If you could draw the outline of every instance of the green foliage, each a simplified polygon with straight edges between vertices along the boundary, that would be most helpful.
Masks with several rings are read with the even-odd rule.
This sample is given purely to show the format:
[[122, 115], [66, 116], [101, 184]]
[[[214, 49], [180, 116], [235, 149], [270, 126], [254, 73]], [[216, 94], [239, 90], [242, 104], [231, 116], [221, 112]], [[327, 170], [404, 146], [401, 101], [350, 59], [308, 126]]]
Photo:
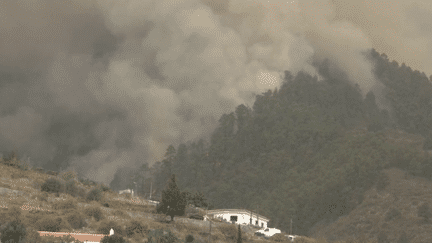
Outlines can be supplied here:
[[432, 214], [431, 213], [428, 203], [425, 203], [423, 204], [419, 207], [417, 212], [418, 216], [423, 218], [426, 222], [428, 222]]
[[79, 190], [75, 182], [76, 181], [70, 180], [65, 182], [65, 189], [66, 193], [74, 197], [78, 196], [78, 192]]
[[181, 216], [185, 214], [186, 204], [187, 206], [187, 201], [186, 194], [180, 192], [176, 182], [176, 178], [174, 174], [173, 174], [165, 190], [162, 191], [162, 199], [160, 203], [157, 208], [157, 213], [163, 213], [170, 216], [172, 222], [175, 216]]
[[8, 208], [8, 214], [9, 218], [20, 223], [22, 218], [22, 210], [18, 206], [14, 205]]
[[99, 188], [96, 188], [92, 189], [92, 190], [88, 192], [86, 199], [88, 201], [95, 201], [99, 202], [101, 201], [103, 197], [102, 190]]
[[93, 181], [86, 178], [87, 179], [84, 179], [80, 178], [79, 180], [83, 185], [88, 186], [96, 186], [97, 184], [97, 183]]
[[62, 191], [62, 185], [60, 181], [54, 178], [48, 178], [41, 186], [41, 191], [51, 193], [57, 193], [57, 194]]
[[385, 220], [386, 222], [394, 219], [400, 219], [402, 216], [401, 212], [398, 210], [394, 208], [393, 209], [387, 212], [385, 216]]
[[147, 239], [147, 243], [174, 243], [179, 242], [179, 240], [174, 234], [173, 235], [169, 229], [167, 232], [167, 234], [164, 234], [164, 231], [159, 229], [152, 231], [148, 234]]
[[43, 201], [47, 202], [48, 198], [48, 193], [46, 192], [42, 192], [40, 195], [39, 199], [42, 201]]
[[29, 243], [44, 243], [47, 241], [43, 242], [41, 237], [38, 231], [31, 227], [27, 227], [29, 228], [26, 228], [26, 242]]
[[77, 207], [77, 202], [73, 200], [58, 200], [60, 201], [56, 201], [53, 205], [53, 208], [57, 210], [63, 210], [76, 209]]
[[111, 188], [103, 184], [102, 185], [101, 183], [100, 188], [103, 192], [112, 192]]
[[125, 218], [130, 218], [130, 215], [124, 211], [119, 209], [117, 209], [112, 213], [116, 216], [117, 216]]
[[204, 208], [208, 207], [207, 199], [204, 196], [202, 192], [195, 192], [193, 196], [192, 194], [189, 198], [189, 203], [190, 203], [196, 207], [199, 207]]
[[104, 215], [102, 210], [98, 207], [94, 206], [92, 206], [84, 209], [84, 212], [87, 216], [94, 217], [94, 218], [96, 221], [100, 221], [100, 220], [104, 219]]
[[126, 243], [126, 240], [122, 237], [118, 235], [115, 234], [111, 236], [106, 236], [102, 238], [101, 243]]
[[227, 242], [233, 242], [237, 240], [238, 235], [238, 231], [234, 224], [223, 224], [221, 225], [219, 225], [218, 229], [219, 229], [221, 233], [225, 236]]
[[63, 220], [59, 217], [55, 219], [51, 216], [49, 216], [47, 215], [37, 221], [36, 225], [37, 225], [39, 231], [46, 231], [55, 232], [59, 232], [60, 228], [60, 225], [62, 221]]
[[[384, 190], [390, 180], [380, 173], [383, 169], [395, 166], [408, 171], [412, 174], [432, 178], [432, 158], [424, 158], [413, 145], [398, 147], [390, 143], [386, 128], [400, 127], [405, 131], [418, 133], [429, 139], [425, 146], [430, 148], [432, 116], [432, 85], [422, 74], [388, 61], [384, 56], [372, 51], [369, 56], [376, 64], [375, 74], [384, 85], [390, 107], [389, 111], [379, 109], [383, 97], [377, 97], [370, 91], [363, 100], [362, 89], [348, 81], [347, 76], [330, 60], [314, 63], [323, 80], [318, 83], [318, 79], [300, 71], [295, 77], [287, 71], [282, 86], [274, 91], [270, 90], [256, 96], [252, 109], [244, 105], [239, 105], [234, 112], [224, 114], [220, 117], [218, 126], [213, 132], [209, 143], [191, 141], [178, 147], [177, 152], [170, 146], [163, 161], [157, 162], [152, 167], [156, 175], [152, 188], [160, 192], [172, 173], [178, 173], [178, 184], [190, 191], [200, 191], [218, 208], [230, 208], [243, 207], [254, 210], [258, 205], [262, 214], [272, 219], [275, 227], [288, 229], [291, 217], [299, 234], [306, 234], [314, 224], [324, 219], [330, 220], [345, 214], [361, 203], [364, 192], [376, 184], [377, 190]], [[386, 215], [387, 221], [399, 217], [393, 210]], [[161, 203], [158, 208], [158, 213], [166, 210], [167, 206]]]
[[285, 234], [278, 233], [274, 235], [268, 240], [278, 242], [288, 242], [288, 240], [286, 236], [283, 235]]
[[189, 234], [185, 237], [185, 241], [189, 243], [189, 242], [193, 242], [194, 241], [194, 237], [190, 234]]
[[25, 239], [26, 239], [27, 231], [24, 225], [22, 224], [18, 221], [12, 221], [2, 226], [0, 232], [0, 238], [1, 242], [6, 242], [12, 240], [12, 242], [26, 242]]
[[135, 220], [133, 220], [129, 222], [126, 227], [126, 233], [128, 237], [132, 237], [133, 235], [137, 234], [140, 236], [142, 236], [146, 234], [148, 230], [148, 226], [146, 225], [145, 225], [139, 221]]
[[69, 223], [72, 228], [76, 229], [80, 229], [83, 227], [87, 226], [87, 223], [85, 222], [85, 218], [79, 211], [73, 210], [75, 211], [71, 211], [66, 217], [67, 222]]

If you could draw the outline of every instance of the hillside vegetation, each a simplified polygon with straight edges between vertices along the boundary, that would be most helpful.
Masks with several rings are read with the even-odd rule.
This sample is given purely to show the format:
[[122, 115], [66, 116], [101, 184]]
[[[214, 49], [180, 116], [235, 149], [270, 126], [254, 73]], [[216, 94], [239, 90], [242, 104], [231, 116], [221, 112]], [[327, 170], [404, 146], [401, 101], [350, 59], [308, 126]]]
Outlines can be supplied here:
[[[177, 217], [173, 222], [169, 222], [165, 215], [156, 214], [156, 207], [139, 198], [133, 199], [126, 196], [120, 196], [108, 188], [93, 182], [94, 185], [87, 185], [82, 183], [75, 177], [74, 173], [68, 172], [56, 176], [23, 167], [21, 161], [8, 161], [0, 160], [0, 171], [1, 185], [3, 196], [0, 202], [0, 223], [2, 227], [12, 221], [18, 221], [26, 227], [28, 241], [38, 243], [52, 242], [59, 240], [52, 236], [39, 237], [37, 231], [68, 232], [75, 232], [107, 234], [112, 227], [116, 234], [131, 242], [153, 242], [150, 238], [159, 237], [159, 242], [190, 242], [185, 239], [193, 240], [192, 242], [207, 242], [210, 236], [212, 242], [232, 242], [236, 240], [237, 228], [231, 224], [211, 219], [212, 223], [211, 236], [209, 232], [209, 221], [205, 221], [189, 219], [185, 216], [192, 214], [204, 214], [205, 210], [188, 207], [184, 216]], [[243, 242], [287, 242], [286, 238], [280, 233], [267, 240], [253, 235], [257, 228], [241, 225]], [[295, 241], [306, 243], [328, 243], [323, 237], [318, 240], [304, 236]], [[78, 193], [73, 196], [70, 190], [65, 187], [68, 181], [74, 181]], [[53, 185], [59, 182], [60, 187], [49, 187], [49, 192], [43, 191], [47, 184]], [[63, 238], [63, 242], [71, 242], [74, 238]], [[101, 196], [94, 198], [94, 191], [99, 191]]]
[[[137, 171], [134, 180], [153, 181], [154, 195], [159, 195], [173, 173], [177, 176], [179, 189], [190, 192], [199, 191], [210, 201], [209, 208], [244, 208], [253, 210], [271, 219], [269, 226], [278, 228], [285, 232], [289, 231], [291, 219], [294, 234], [312, 237], [323, 237], [318, 242], [342, 240], [348, 242], [430, 242], [432, 235], [430, 226], [429, 193], [432, 174], [432, 83], [425, 74], [394, 62], [390, 62], [385, 55], [372, 50], [364, 55], [375, 64], [374, 75], [384, 88], [381, 93], [368, 92], [364, 97], [355, 80], [348, 80], [346, 75], [336, 66], [327, 60], [314, 64], [323, 80], [301, 72], [294, 76], [286, 70], [284, 82], [279, 89], [271, 90], [257, 96], [253, 108], [241, 104], [232, 112], [221, 116], [218, 127], [213, 131], [210, 141], [200, 140], [174, 146], [169, 146], [163, 159], [152, 164], [144, 163]], [[116, 196], [108, 187], [87, 181], [77, 180], [74, 174], [60, 175], [61, 186], [50, 180], [53, 193], [48, 194], [40, 192], [51, 175], [33, 171], [23, 171], [24, 167], [13, 165], [17, 158], [13, 154], [4, 160], [4, 165], [12, 169], [4, 170], [2, 183], [12, 188], [19, 188], [15, 183], [27, 183], [19, 189], [30, 194], [34, 203], [22, 196], [5, 200], [4, 204], [25, 205], [53, 210], [49, 218], [57, 220], [55, 225], [65, 229], [77, 227], [89, 230], [107, 229], [106, 220], [121, 220], [123, 226], [141, 212], [144, 216], [137, 217], [151, 229], [168, 228], [181, 239], [192, 233], [197, 240], [206, 241], [208, 225], [198, 226], [181, 217], [172, 224], [167, 223], [154, 213], [154, 206], [134, 203], [130, 200], [115, 200]], [[73, 197], [75, 208], [62, 209], [63, 206], [55, 206], [58, 197]], [[34, 216], [25, 217], [29, 226], [36, 227], [45, 221], [37, 222], [48, 213], [41, 211]], [[215, 234], [211, 236], [212, 241], [229, 242], [234, 240], [215, 227]], [[102, 214], [96, 209], [92, 210], [104, 217], [86, 215], [83, 210], [86, 204], [102, 210]], [[75, 212], [82, 212], [84, 221], [69, 215], [82, 215]], [[263, 240], [250, 235], [246, 241]], [[311, 238], [303, 237], [302, 241], [316, 242]]]
[[[398, 168], [412, 175], [430, 179], [432, 174], [432, 160], [428, 151], [432, 148], [432, 84], [425, 74], [388, 60], [385, 54], [380, 54], [374, 50], [364, 55], [374, 63], [374, 75], [384, 88], [377, 96], [371, 91], [363, 97], [362, 92], [354, 80], [349, 81], [346, 75], [328, 60], [314, 64], [324, 80], [300, 72], [294, 76], [286, 70], [284, 82], [280, 88], [257, 95], [253, 108], [241, 104], [231, 113], [222, 115], [210, 141], [201, 140], [168, 147], [164, 159], [147, 168], [155, 173], [153, 187], [160, 191], [171, 172], [177, 174], [181, 188], [202, 191], [215, 208], [246, 208], [255, 210], [271, 219], [270, 225], [288, 231], [292, 218], [294, 232], [303, 235], [311, 235], [311, 229], [320, 222], [333, 221], [347, 215], [362, 204], [367, 191], [379, 184], [384, 169]], [[373, 236], [378, 240], [378, 232], [370, 231]], [[401, 230], [395, 230], [394, 235], [400, 235]]]

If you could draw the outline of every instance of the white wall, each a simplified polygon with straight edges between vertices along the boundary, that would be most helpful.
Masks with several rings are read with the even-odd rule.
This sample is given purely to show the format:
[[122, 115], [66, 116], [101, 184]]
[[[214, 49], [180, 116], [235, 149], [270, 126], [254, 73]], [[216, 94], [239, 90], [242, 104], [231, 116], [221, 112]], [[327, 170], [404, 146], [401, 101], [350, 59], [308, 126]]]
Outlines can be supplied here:
[[[237, 220], [236, 224], [250, 224], [250, 220], [251, 216], [250, 214], [240, 213], [221, 213], [219, 214], [213, 214], [214, 216], [214, 218], [220, 218], [224, 219], [229, 222], [231, 222], [231, 216], [237, 216]], [[267, 228], [267, 222], [259, 218], [258, 219], [258, 225], [263, 228]], [[257, 216], [252, 215], [252, 224], [255, 225], [256, 225]], [[263, 223], [263, 227], [262, 225]]]

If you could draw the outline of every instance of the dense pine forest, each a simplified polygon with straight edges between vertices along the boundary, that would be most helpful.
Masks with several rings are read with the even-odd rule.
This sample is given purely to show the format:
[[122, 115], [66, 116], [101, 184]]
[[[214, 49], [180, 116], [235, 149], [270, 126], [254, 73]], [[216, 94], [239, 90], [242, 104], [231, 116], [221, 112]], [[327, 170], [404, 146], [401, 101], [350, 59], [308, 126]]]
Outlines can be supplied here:
[[[220, 117], [218, 127], [214, 131], [209, 141], [201, 140], [168, 147], [164, 159], [156, 162], [153, 166], [144, 165], [141, 172], [146, 172], [147, 178], [153, 173], [153, 188], [160, 193], [171, 174], [176, 174], [180, 188], [189, 191], [200, 191], [208, 198], [213, 208], [244, 208], [256, 210], [271, 219], [270, 226], [288, 231], [291, 219], [296, 233], [306, 235], [315, 224], [324, 220], [333, 220], [348, 213], [361, 203], [365, 191], [380, 182], [383, 168], [397, 167], [415, 175], [430, 179], [432, 175], [432, 159], [425, 151], [432, 149], [432, 84], [425, 74], [388, 59], [385, 54], [379, 54], [374, 49], [364, 55], [374, 63], [374, 76], [386, 87], [381, 92], [387, 108], [381, 108], [373, 92], [367, 93], [364, 98], [358, 85], [353, 85], [337, 67], [327, 60], [314, 64], [324, 81], [300, 71], [295, 77], [289, 71], [285, 72], [284, 82], [279, 89], [271, 90], [257, 96], [252, 108], [241, 104], [233, 111]], [[389, 142], [388, 134], [399, 131], [422, 135], [421, 146], [411, 143], [400, 144]]]

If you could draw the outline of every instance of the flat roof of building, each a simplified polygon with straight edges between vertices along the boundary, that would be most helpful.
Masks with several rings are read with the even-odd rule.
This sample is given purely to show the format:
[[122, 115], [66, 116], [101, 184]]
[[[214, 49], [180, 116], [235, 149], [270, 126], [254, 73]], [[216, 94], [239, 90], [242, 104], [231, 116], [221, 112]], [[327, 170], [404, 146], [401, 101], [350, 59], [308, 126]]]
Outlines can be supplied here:
[[250, 214], [254, 215], [251, 217], [256, 217], [258, 214], [258, 218], [262, 220], [267, 222], [270, 221], [269, 219], [261, 215], [250, 211], [251, 210], [241, 209], [217, 209], [213, 210], [209, 210], [208, 209], [207, 214], [215, 214], [232, 213], [237, 213], [241, 214], [241, 213], [250, 215]]

